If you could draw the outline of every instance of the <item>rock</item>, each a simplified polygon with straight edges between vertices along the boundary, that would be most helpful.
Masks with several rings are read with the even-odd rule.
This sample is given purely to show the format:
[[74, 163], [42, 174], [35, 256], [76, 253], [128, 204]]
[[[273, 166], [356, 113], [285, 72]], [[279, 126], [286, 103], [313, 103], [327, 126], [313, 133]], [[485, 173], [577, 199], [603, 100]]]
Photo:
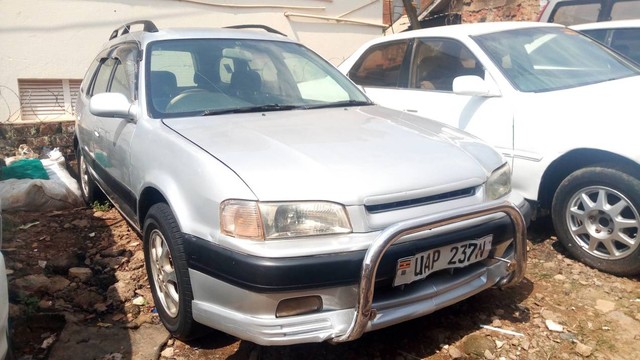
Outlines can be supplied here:
[[504, 345], [505, 343], [504, 341], [496, 340], [495, 339], [496, 347], [497, 349], [501, 349]]
[[81, 282], [86, 283], [92, 278], [93, 274], [92, 270], [90, 268], [82, 267], [74, 267], [69, 269], [68, 273], [69, 277], [79, 279]]
[[38, 307], [43, 310], [47, 310], [52, 308], [54, 304], [51, 300], [47, 300], [43, 299], [38, 303]]
[[132, 300], [133, 305], [142, 306], [146, 305], [146, 301], [144, 297], [140, 296], [137, 297]]
[[124, 356], [122, 354], [118, 353], [111, 353], [106, 355], [100, 360], [123, 360], [124, 358]]
[[591, 355], [593, 351], [592, 347], [590, 347], [579, 342], [576, 342], [575, 351], [580, 355], [584, 357], [588, 357]]
[[80, 265], [79, 259], [73, 254], [67, 254], [62, 256], [56, 257], [48, 261], [45, 267], [45, 271], [55, 274], [62, 275], [67, 275], [70, 268], [75, 267]]
[[485, 351], [494, 352], [496, 346], [494, 342], [488, 337], [478, 334], [472, 334], [464, 338], [462, 345], [462, 349], [464, 353], [471, 355], [480, 356], [484, 356]]
[[548, 270], [553, 269], [557, 268], [556, 267], [556, 264], [553, 262], [548, 262], [543, 264], [543, 268]]
[[68, 286], [71, 282], [67, 279], [61, 276], [55, 276], [51, 278], [50, 277], [50, 282], [48, 288], [48, 292], [53, 295], [54, 294], [62, 290]]
[[595, 309], [596, 309], [603, 313], [607, 313], [614, 310], [616, 306], [615, 307], [615, 303], [612, 302], [607, 300], [598, 299], [596, 302]]
[[84, 219], [78, 219], [71, 222], [71, 225], [78, 227], [85, 228], [90, 226], [90, 224], [88, 220]]
[[494, 319], [491, 324], [491, 326], [499, 328], [503, 327], [502, 326], [502, 322], [498, 319]]
[[543, 309], [540, 313], [543, 319], [548, 320], [559, 321], [559, 316], [555, 313], [549, 310], [545, 309]]
[[112, 301], [115, 305], [126, 301], [130, 299], [134, 294], [135, 288], [135, 284], [130, 281], [120, 281], [108, 287], [107, 293], [107, 297], [108, 301]]
[[483, 354], [486, 359], [491, 360], [495, 359], [495, 355], [493, 354], [492, 353], [492, 352], [487, 349], [487, 350], [484, 351], [484, 354]]
[[100, 252], [100, 255], [104, 257], [115, 257], [122, 256], [125, 252], [126, 250], [122, 248], [118, 249], [114, 247], [111, 247], [111, 248], [104, 250]]
[[559, 274], [552, 277], [556, 280], [561, 281], [565, 281], [566, 279], [566, 277], [560, 274]]
[[545, 323], [547, 327], [550, 331], [559, 332], [563, 332], [564, 330], [563, 326], [557, 323], [552, 320], [546, 320]]
[[174, 349], [171, 347], [167, 347], [161, 352], [161, 356], [163, 357], [170, 358], [174, 356]]
[[80, 291], [74, 299], [74, 304], [82, 308], [87, 310], [94, 309], [95, 305], [104, 301], [103, 297], [96, 293], [92, 291], [88, 290], [89, 291]]
[[455, 346], [450, 346], [448, 349], [449, 356], [453, 359], [460, 359], [465, 357], [465, 354]]
[[11, 288], [20, 294], [31, 293], [46, 292], [49, 284], [49, 279], [45, 275], [39, 274], [34, 275], [30, 275], [20, 278], [16, 280], [11, 284]]

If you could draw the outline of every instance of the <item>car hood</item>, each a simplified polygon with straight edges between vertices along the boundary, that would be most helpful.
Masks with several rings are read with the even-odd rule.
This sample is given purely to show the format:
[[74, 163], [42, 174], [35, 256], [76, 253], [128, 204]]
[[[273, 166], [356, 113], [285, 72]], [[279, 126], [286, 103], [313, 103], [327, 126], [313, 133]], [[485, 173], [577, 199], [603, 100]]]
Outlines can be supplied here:
[[397, 194], [397, 198], [423, 196], [479, 185], [485, 181], [488, 174], [502, 163], [502, 158], [490, 147], [465, 133], [437, 122], [376, 106], [284, 111], [185, 118], [162, 120], [166, 125], [228, 166], [249, 186], [260, 201], [321, 200], [334, 201], [349, 205], [361, 204], [370, 196]]

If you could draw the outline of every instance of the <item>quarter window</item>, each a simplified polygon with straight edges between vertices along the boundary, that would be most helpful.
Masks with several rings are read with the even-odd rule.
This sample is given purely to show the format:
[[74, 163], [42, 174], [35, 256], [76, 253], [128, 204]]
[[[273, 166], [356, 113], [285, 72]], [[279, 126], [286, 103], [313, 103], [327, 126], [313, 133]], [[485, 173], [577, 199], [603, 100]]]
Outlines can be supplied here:
[[401, 83], [401, 68], [408, 44], [408, 39], [400, 42], [394, 42], [378, 45], [371, 48], [365, 52], [349, 73], [349, 77], [355, 82], [360, 85], [369, 86], [392, 87], [399, 87]]
[[94, 95], [107, 92], [110, 77], [113, 69], [115, 65], [115, 59], [105, 59], [102, 63], [99, 69], [92, 88], [91, 95]]

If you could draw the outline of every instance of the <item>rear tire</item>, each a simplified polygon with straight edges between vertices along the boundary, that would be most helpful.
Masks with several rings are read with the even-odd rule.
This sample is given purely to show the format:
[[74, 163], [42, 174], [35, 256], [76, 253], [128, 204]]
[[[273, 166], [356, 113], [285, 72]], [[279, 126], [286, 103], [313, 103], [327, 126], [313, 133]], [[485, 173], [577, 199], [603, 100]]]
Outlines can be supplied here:
[[640, 180], [619, 169], [598, 166], [580, 169], [571, 174], [560, 184], [553, 199], [552, 210], [553, 223], [560, 241], [569, 252], [577, 259], [592, 267], [611, 274], [626, 276], [640, 273], [640, 238], [637, 233], [640, 228]]
[[79, 181], [81, 193], [83, 199], [87, 205], [90, 205], [100, 198], [100, 190], [95, 182], [92, 177], [89, 171], [84, 157], [81, 150], [79, 148], [76, 155], [77, 160]]
[[183, 235], [171, 210], [166, 203], [158, 203], [151, 207], [144, 221], [143, 234], [143, 243], [147, 273], [155, 305], [160, 318], [167, 330], [175, 337], [181, 340], [187, 340], [194, 337], [201, 326], [193, 320], [192, 313], [193, 294], [189, 276]]

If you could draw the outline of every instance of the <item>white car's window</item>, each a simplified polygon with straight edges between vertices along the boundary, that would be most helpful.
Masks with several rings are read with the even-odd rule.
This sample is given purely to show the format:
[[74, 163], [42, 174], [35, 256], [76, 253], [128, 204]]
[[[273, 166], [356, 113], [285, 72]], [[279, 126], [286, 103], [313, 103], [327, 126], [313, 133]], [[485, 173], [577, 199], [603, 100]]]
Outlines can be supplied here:
[[411, 69], [411, 80], [410, 87], [427, 90], [448, 91], [452, 91], [452, 85], [454, 77], [465, 75], [475, 75], [483, 77], [484, 73], [482, 66], [475, 56], [461, 43], [457, 41], [448, 39], [417, 39], [413, 55]]
[[353, 67], [349, 73], [349, 77], [357, 84], [365, 86], [394, 87], [398, 87], [402, 86], [401, 70], [408, 44], [408, 40], [401, 40], [403, 41], [391, 42], [373, 46], [364, 53]]
[[505, 75], [518, 90], [526, 92], [540, 92], [586, 85], [640, 74], [640, 70], [627, 61], [617, 56], [601, 44], [585, 36], [564, 28], [528, 28], [494, 33], [474, 37], [478, 44], [483, 48]]
[[[175, 117], [189, 115], [212, 115], [239, 112], [270, 111], [364, 104], [370, 103], [364, 94], [330, 64], [299, 44], [274, 41], [215, 39], [195, 39], [191, 40], [170, 40], [151, 43], [147, 50], [147, 66], [149, 70], [147, 87], [150, 112], [153, 117]], [[167, 54], [184, 54], [169, 60]], [[191, 83], [180, 78], [193, 78]]]

